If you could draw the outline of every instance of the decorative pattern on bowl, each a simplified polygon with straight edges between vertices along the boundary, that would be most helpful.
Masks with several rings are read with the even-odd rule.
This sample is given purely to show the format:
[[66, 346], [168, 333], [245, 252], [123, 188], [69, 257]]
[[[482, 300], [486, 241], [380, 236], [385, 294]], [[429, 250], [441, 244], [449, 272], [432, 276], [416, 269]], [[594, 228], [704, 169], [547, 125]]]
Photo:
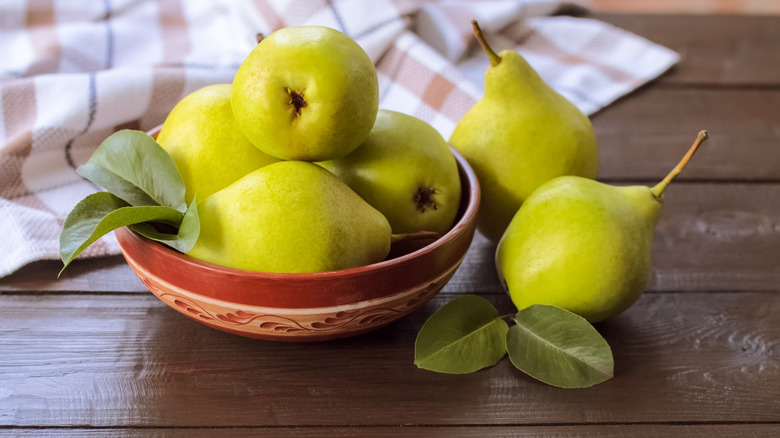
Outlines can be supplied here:
[[462, 260], [434, 280], [386, 297], [344, 305], [303, 309], [277, 308], [245, 305], [239, 306], [228, 301], [205, 297], [189, 292], [151, 274], [129, 258], [128, 263], [147, 288], [162, 301], [181, 313], [211, 327], [229, 332], [262, 339], [280, 340], [280, 338], [314, 340], [348, 336], [365, 332], [385, 325], [411, 312], [429, 300], [450, 280]]

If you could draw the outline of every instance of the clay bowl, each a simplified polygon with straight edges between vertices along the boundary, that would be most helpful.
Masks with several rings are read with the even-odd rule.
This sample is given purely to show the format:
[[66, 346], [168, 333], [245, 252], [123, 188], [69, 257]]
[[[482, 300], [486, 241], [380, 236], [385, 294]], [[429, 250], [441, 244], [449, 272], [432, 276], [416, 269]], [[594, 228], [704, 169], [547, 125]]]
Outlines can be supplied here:
[[315, 341], [346, 337], [376, 329], [409, 314], [435, 295], [450, 279], [462, 261], [472, 240], [480, 195], [477, 178], [466, 160], [453, 150], [458, 163], [462, 187], [462, 199], [456, 222], [452, 229], [442, 237], [417, 249], [393, 248], [390, 259], [374, 264], [345, 270], [304, 274], [284, 274], [246, 271], [214, 265], [195, 259], [140, 236], [125, 228], [116, 229], [115, 234], [128, 264], [151, 292], [175, 310], [201, 323], [223, 331], [253, 338], [283, 341]]

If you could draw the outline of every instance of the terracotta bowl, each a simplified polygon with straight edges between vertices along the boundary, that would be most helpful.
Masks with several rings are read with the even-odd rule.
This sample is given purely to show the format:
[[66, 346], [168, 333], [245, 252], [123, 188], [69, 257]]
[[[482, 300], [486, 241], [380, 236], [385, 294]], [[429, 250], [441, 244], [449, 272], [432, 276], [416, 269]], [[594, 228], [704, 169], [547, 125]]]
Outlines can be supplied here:
[[195, 320], [216, 329], [248, 337], [284, 341], [312, 341], [347, 337], [381, 327], [415, 310], [436, 294], [447, 283], [461, 263], [472, 240], [480, 195], [477, 178], [466, 160], [453, 150], [458, 163], [462, 188], [462, 199], [456, 222], [452, 229], [442, 237], [420, 248], [393, 248], [389, 259], [372, 265], [337, 271], [303, 274], [284, 274], [247, 271], [219, 266], [195, 259], [140, 236], [125, 228], [116, 229], [115, 234], [128, 264], [151, 292], [170, 307]]

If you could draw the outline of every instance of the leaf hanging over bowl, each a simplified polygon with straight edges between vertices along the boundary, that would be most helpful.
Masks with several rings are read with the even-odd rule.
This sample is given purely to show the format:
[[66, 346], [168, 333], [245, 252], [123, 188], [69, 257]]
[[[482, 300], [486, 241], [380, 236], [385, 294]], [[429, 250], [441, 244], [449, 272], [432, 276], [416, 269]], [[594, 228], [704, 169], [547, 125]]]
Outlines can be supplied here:
[[131, 230], [145, 237], [165, 244], [183, 253], [188, 253], [195, 244], [199, 236], [200, 230], [200, 225], [197, 207], [197, 193], [191, 202], [178, 227], [178, 231], [176, 234], [159, 232], [151, 223], [138, 223], [128, 226]]
[[171, 207], [165, 206], [132, 206], [118, 197], [108, 192], [99, 192], [88, 196], [78, 203], [67, 217], [62, 231], [60, 235], [60, 254], [64, 264], [63, 270], [83, 250], [102, 236], [119, 227], [152, 221], [161, 222], [176, 226], [182, 222], [184, 214]]
[[[185, 187], [182, 179], [173, 161], [164, 149], [147, 133], [134, 130], [122, 130], [113, 134], [103, 141], [87, 162], [76, 170], [80, 175], [108, 190], [90, 195], [78, 203], [68, 215], [60, 235], [60, 255], [64, 264], [63, 269], [86, 248], [102, 236], [119, 227], [128, 226], [134, 231], [148, 238], [165, 244], [185, 254], [193, 247], [200, 233], [200, 225], [196, 197], [188, 207], [184, 199]], [[169, 227], [170, 233], [157, 229], [162, 223]]]
[[107, 137], [86, 163], [76, 170], [81, 176], [106, 189], [129, 204], [134, 206], [151, 205], [169, 206], [183, 213], [187, 207], [185, 200], [185, 189], [183, 181], [173, 161], [163, 148], [158, 145], [154, 139], [144, 132], [135, 130], [121, 130]]

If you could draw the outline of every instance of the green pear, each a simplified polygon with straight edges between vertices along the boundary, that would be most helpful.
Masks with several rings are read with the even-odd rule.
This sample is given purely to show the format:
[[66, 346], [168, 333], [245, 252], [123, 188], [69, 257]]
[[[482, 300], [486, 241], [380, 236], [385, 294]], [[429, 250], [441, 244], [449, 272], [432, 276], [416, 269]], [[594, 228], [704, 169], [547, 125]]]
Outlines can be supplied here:
[[378, 109], [378, 83], [376, 70], [368, 56], [359, 45], [345, 34], [331, 28], [312, 26], [282, 28], [261, 41], [240, 66], [233, 80], [232, 106], [240, 127], [253, 144], [261, 150], [280, 159], [314, 161], [334, 159], [347, 154], [359, 146], [371, 131]]
[[702, 131], [684, 158], [666, 178], [653, 188], [642, 186], [617, 187], [576, 176], [563, 176], [552, 179], [538, 188], [522, 205], [506, 230], [498, 245], [496, 253], [496, 265], [499, 277], [519, 310], [534, 304], [545, 304], [559, 306], [578, 314], [591, 322], [598, 322], [624, 311], [636, 301], [644, 290], [649, 272], [653, 231], [661, 211], [664, 189], [682, 169], [706, 137], [706, 131]]
[[479, 231], [493, 241], [497, 241], [524, 200], [541, 184], [557, 176], [572, 175], [595, 179], [598, 168], [598, 158], [596, 139], [590, 120], [574, 105], [546, 84], [526, 61], [516, 52], [507, 50], [497, 54], [490, 49], [477, 24], [473, 22], [477, 38], [488, 55], [491, 65], [485, 74], [484, 95], [459, 121], [448, 142], [470, 162], [479, 179], [482, 193], [478, 222]]
[[391, 242], [390, 226], [385, 217], [363, 200], [336, 177], [313, 163], [294, 161], [283, 161], [263, 167], [244, 176], [233, 184], [209, 197], [198, 206], [201, 229], [199, 239], [188, 254], [192, 257], [223, 266], [263, 272], [296, 273], [340, 270], [379, 262], [387, 256]]
[[157, 141], [171, 157], [182, 177], [185, 187], [185, 198], [188, 204], [197, 191], [200, 199], [203, 199], [229, 185], [250, 172], [278, 160], [262, 152], [253, 146], [240, 131], [232, 114], [230, 98], [231, 84], [218, 84], [204, 87], [188, 95], [178, 103], [168, 115], [157, 137]]
[[347, 156], [334, 160], [318, 163], [341, 179], [370, 204], [386, 216], [394, 233], [409, 233], [426, 230], [445, 234], [451, 227], [459, 207], [461, 189], [457, 163], [445, 140], [432, 126], [416, 117], [388, 110], [380, 110], [370, 134], [361, 146]]

